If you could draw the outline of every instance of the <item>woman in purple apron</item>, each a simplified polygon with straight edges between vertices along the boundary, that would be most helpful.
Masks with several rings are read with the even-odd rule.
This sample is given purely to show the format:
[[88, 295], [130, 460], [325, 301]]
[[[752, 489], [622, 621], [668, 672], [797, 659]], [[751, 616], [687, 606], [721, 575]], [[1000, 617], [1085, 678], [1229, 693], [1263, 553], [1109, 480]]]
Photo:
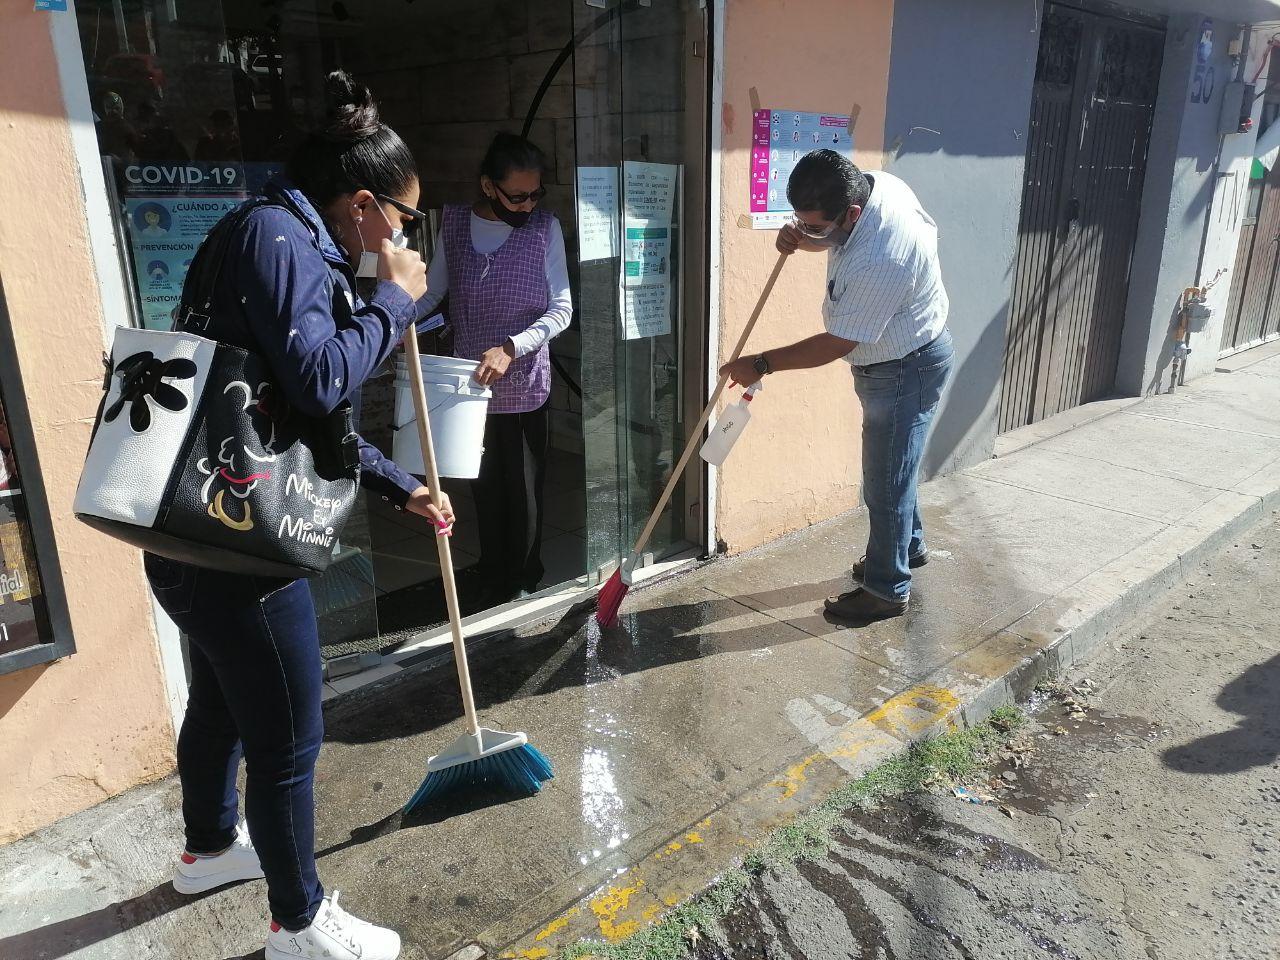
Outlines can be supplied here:
[[492, 389], [480, 475], [473, 483], [481, 550], [478, 572], [489, 587], [485, 604], [500, 603], [537, 589], [544, 572], [541, 557], [544, 482], [549, 438], [547, 403], [550, 391], [549, 341], [568, 327], [573, 313], [562, 229], [554, 215], [538, 206], [547, 192], [541, 183], [546, 161], [542, 151], [523, 137], [500, 133], [490, 145], [481, 166], [481, 197], [474, 204], [445, 206], [439, 246], [430, 266], [427, 297], [419, 303], [419, 316], [430, 316], [447, 292], [455, 356], [481, 362], [475, 378]]

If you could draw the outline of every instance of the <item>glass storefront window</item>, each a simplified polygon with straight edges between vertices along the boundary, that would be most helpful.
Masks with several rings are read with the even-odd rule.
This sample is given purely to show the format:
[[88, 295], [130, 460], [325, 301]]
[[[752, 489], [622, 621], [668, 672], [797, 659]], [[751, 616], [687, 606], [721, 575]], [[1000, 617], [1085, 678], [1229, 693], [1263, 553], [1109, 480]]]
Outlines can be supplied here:
[[[55, 629], [51, 608], [60, 612], [59, 626], [66, 628], [65, 610], [56, 569], [42, 577], [41, 559], [54, 557], [43, 490], [25, 485], [39, 482], [40, 475], [26, 422], [25, 400], [12, 355], [11, 342], [0, 343], [0, 674], [47, 662], [74, 652], [68, 629]], [[3, 296], [0, 291], [0, 324], [9, 329]]]
[[[420, 162], [423, 208], [438, 227], [443, 206], [474, 201], [481, 155], [495, 132], [526, 132], [549, 158], [544, 205], [561, 220], [576, 311], [570, 328], [551, 342], [553, 367], [542, 549], [545, 588], [576, 579], [585, 584], [628, 550], [669, 472], [702, 393], [703, 335], [701, 252], [706, 239], [703, 201], [705, 105], [704, 60], [689, 59], [690, 39], [705, 37], [705, 16], [696, 0], [655, 0], [643, 6], [611, 0], [601, 8], [573, 0], [453, 0], [429, 3], [240, 0], [77, 0], [77, 18], [103, 161], [138, 324], [167, 329], [195, 248], [216, 219], [280, 172], [294, 137], [320, 111], [325, 73], [340, 66], [371, 87], [386, 120], [405, 138]], [[433, 538], [426, 524], [370, 496], [345, 532], [339, 562], [315, 585], [326, 657], [384, 650], [445, 619]], [[608, 251], [581, 251], [582, 174], [611, 167], [628, 204], [610, 223], [633, 238], [631, 246], [605, 239]], [[475, 504], [467, 481], [445, 482], [460, 516], [453, 543], [464, 603], [472, 612], [485, 605], [485, 585], [467, 574], [481, 555]], [[649, 549], [655, 557], [702, 542], [699, 485], [693, 469]], [[390, 455], [395, 426], [395, 359], [361, 393], [360, 431]], [[449, 352], [449, 338], [432, 336], [424, 351]]]
[[23, 491], [21, 474], [13, 446], [3, 401], [4, 390], [0, 387], [0, 659], [8, 653], [54, 642], [32, 538], [30, 520]]

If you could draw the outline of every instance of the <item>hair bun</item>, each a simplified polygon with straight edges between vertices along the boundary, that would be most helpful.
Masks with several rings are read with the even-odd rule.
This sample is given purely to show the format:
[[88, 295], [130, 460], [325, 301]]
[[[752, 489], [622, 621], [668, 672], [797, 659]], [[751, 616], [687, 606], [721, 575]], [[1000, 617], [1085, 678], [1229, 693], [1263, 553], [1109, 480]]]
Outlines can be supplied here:
[[369, 88], [341, 70], [336, 70], [327, 75], [325, 85], [326, 117], [322, 133], [327, 139], [352, 142], [362, 140], [378, 132], [382, 127], [377, 105]]

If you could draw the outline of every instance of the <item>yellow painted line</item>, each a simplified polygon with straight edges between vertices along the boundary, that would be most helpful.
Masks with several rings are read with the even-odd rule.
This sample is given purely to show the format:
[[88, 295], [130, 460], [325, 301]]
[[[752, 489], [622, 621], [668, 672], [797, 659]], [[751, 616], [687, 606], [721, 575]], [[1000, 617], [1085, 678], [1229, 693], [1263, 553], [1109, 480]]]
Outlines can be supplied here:
[[590, 902], [591, 909], [598, 919], [599, 932], [611, 943], [624, 939], [639, 929], [639, 922], [635, 920], [617, 922], [618, 915], [627, 907], [631, 899], [646, 884], [643, 879], [638, 878], [631, 885], [619, 888], [610, 886], [605, 893], [594, 898]]
[[780, 790], [779, 802], [784, 802], [794, 797], [808, 778], [808, 770], [814, 763], [835, 758], [853, 759], [873, 742], [860, 737], [860, 725], [867, 723], [884, 732], [901, 737], [920, 733], [951, 713], [960, 703], [959, 698], [949, 690], [931, 685], [921, 685], [910, 689], [889, 699], [877, 709], [851, 724], [839, 734], [841, 743], [830, 750], [814, 753], [787, 768], [780, 777], [768, 784]]
[[[955, 694], [945, 688], [929, 685], [922, 685], [910, 689], [888, 700], [880, 707], [866, 715], [863, 719], [885, 732], [894, 734], [896, 726], [907, 733], [919, 733], [931, 726], [959, 706], [960, 700]], [[924, 716], [912, 716], [913, 712]]]
[[[550, 922], [539, 931], [533, 938], [536, 944], [544, 941], [558, 933], [566, 927], [574, 917], [581, 913], [581, 907], [574, 907]], [[543, 960], [550, 955], [551, 951], [544, 947], [536, 947], [517, 952], [513, 951], [504, 952], [501, 956], [503, 960]]]
[[[769, 785], [780, 789], [779, 801], [786, 801], [795, 796], [808, 778], [810, 767], [821, 761], [834, 759], [853, 759], [878, 740], [867, 736], [869, 726], [900, 738], [919, 734], [949, 715], [961, 704], [959, 698], [947, 689], [930, 685], [920, 685], [895, 696], [841, 732], [830, 750], [813, 754], [790, 766]], [[587, 900], [586, 905], [594, 916], [600, 935], [612, 944], [622, 940], [659, 918], [663, 907], [676, 908], [682, 899], [673, 895], [658, 898], [640, 911], [638, 919], [624, 919], [632, 901], [647, 882], [648, 866], [674, 856], [689, 847], [707, 842], [704, 836], [713, 824], [709, 816], [637, 864], [628, 875], [629, 885], [621, 887], [608, 885]], [[540, 944], [565, 931], [573, 919], [583, 912], [583, 907], [574, 907], [547, 923], [533, 938], [534, 944]], [[546, 946], [533, 946], [525, 950], [503, 952], [504, 960], [544, 960], [552, 954]], [[735, 845], [753, 846], [755, 842], [744, 836], [734, 836]]]
[[810, 756], [786, 769], [780, 778], [771, 782], [769, 786], [776, 786], [782, 790], [781, 801], [789, 800], [798, 792], [801, 785], [807, 778], [806, 772], [808, 767], [822, 759], [826, 759], [826, 754], [818, 753]]
[[549, 923], [546, 927], [535, 936], [535, 942], [540, 942], [548, 938], [558, 932], [569, 924], [570, 920], [580, 912], [580, 908], [575, 907]]
[[[687, 845], [702, 844], [704, 840], [700, 832], [695, 830], [685, 833], [683, 840], [673, 840], [653, 856], [653, 860], [661, 860], [681, 850]], [[696, 825], [704, 830], [710, 822], [709, 818]]]

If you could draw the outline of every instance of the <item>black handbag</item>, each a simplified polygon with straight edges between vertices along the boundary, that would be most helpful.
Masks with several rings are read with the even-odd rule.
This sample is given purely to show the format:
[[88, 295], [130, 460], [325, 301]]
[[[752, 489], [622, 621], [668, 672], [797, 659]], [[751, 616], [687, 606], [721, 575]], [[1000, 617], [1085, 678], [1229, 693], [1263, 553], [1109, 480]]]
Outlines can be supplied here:
[[290, 407], [265, 360], [251, 351], [207, 339], [187, 330], [207, 327], [211, 299], [231, 240], [254, 205], [251, 201], [227, 216], [212, 229], [195, 256], [186, 281], [176, 331], [118, 328], [107, 363], [104, 392], [74, 504], [75, 515], [91, 526], [152, 553], [192, 565], [248, 575], [291, 578], [317, 576], [326, 570], [338, 549], [340, 532], [355, 506], [359, 476], [359, 444], [349, 403], [325, 417], [306, 417]]

